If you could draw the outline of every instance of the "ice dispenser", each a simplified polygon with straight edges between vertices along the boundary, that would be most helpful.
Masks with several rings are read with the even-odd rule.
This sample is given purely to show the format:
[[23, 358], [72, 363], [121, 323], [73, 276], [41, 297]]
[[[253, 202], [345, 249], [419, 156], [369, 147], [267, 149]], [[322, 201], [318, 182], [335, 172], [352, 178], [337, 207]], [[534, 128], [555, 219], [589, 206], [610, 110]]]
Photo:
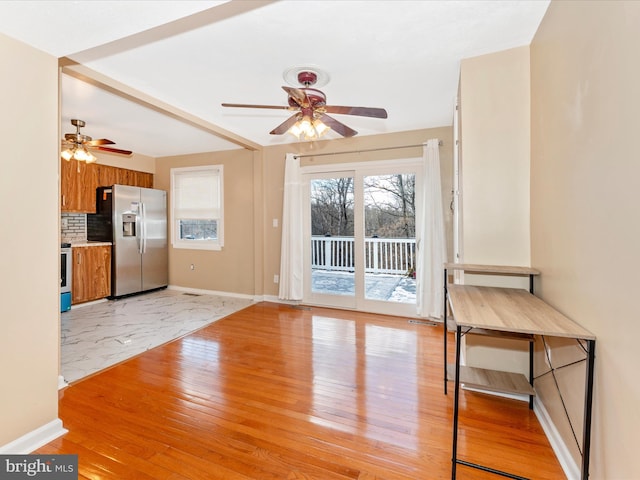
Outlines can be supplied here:
[[123, 237], [136, 237], [136, 214], [125, 213], [122, 215], [123, 233]]

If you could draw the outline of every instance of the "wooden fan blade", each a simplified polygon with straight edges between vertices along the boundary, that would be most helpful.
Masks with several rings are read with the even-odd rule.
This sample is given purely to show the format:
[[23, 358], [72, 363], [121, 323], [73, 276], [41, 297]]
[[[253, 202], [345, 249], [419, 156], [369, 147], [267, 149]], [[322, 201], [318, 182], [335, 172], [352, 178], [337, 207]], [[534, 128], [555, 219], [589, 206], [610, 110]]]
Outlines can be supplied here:
[[133, 151], [124, 150], [108, 147], [99, 146], [95, 146], [90, 148], [101, 151], [125, 155], [131, 155]]
[[289, 96], [291, 98], [301, 107], [305, 108], [309, 107], [309, 101], [306, 94], [303, 90], [286, 86], [282, 86], [283, 90], [285, 90]]
[[249, 108], [272, 109], [295, 110], [296, 108], [288, 106], [281, 106], [261, 105], [245, 104], [225, 103], [220, 104], [224, 107], [230, 107]]
[[278, 135], [286, 133], [296, 122], [300, 116], [297, 114], [290, 117], [284, 122], [275, 128], [269, 133], [273, 135]]
[[351, 137], [357, 135], [358, 132], [354, 130], [342, 123], [327, 115], [323, 113], [318, 116], [322, 122], [338, 133], [344, 137]]
[[103, 145], [111, 145], [116, 143], [112, 141], [107, 139], [95, 139], [97, 140], [93, 140], [85, 142], [83, 144], [89, 147]]
[[323, 109], [329, 113], [340, 114], [353, 115], [376, 118], [387, 118], [387, 113], [385, 109], [381, 108], [362, 107], [342, 106], [324, 106]]

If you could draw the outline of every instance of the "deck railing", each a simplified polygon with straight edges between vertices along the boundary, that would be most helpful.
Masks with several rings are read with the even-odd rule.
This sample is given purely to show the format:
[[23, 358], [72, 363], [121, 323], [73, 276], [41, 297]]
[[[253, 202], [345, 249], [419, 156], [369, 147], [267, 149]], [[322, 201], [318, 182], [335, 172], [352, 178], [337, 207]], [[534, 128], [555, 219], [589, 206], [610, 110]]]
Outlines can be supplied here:
[[[415, 269], [415, 239], [397, 238], [365, 238], [365, 273], [372, 273], [407, 274], [411, 269]], [[311, 250], [312, 268], [333, 271], [354, 271], [355, 260], [354, 243], [353, 237], [335, 237], [313, 236]]]

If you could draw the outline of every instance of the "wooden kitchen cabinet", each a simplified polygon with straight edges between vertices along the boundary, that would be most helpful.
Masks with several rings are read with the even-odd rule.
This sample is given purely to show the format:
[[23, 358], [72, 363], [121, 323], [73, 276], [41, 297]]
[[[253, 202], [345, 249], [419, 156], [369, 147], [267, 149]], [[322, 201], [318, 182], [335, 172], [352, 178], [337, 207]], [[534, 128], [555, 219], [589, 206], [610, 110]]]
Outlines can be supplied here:
[[98, 186], [110, 186], [115, 184], [135, 186], [149, 188], [153, 188], [153, 174], [139, 171], [105, 165], [98, 165]]
[[110, 186], [116, 184], [153, 188], [153, 174], [149, 173], [105, 165], [94, 163], [88, 164], [74, 160], [66, 161], [61, 159], [61, 213], [96, 213], [96, 188], [100, 186]]
[[133, 174], [131, 179], [133, 183], [129, 183], [132, 185], [141, 187], [146, 188], [153, 188], [153, 174], [145, 172], [129, 170]]
[[74, 246], [72, 249], [73, 258], [72, 279], [72, 304], [76, 304], [104, 298], [111, 294], [111, 245], [105, 245], [93, 246], [89, 245], [85, 246]]
[[121, 169], [114, 167], [106, 165], [98, 165], [98, 186], [110, 186], [119, 183], [119, 172]]
[[61, 160], [61, 212], [66, 213], [96, 213], [95, 191], [98, 186], [98, 170], [96, 164], [89, 164], [75, 160]]

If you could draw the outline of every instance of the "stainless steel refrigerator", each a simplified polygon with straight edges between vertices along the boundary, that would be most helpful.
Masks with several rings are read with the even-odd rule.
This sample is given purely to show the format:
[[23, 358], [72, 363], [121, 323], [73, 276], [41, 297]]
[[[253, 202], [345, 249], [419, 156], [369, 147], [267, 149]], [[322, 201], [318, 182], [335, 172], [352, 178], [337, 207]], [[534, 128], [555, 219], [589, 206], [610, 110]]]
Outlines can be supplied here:
[[115, 298], [166, 287], [168, 283], [167, 212], [167, 196], [165, 191], [124, 185], [115, 185], [108, 187], [98, 187], [96, 194], [96, 214], [87, 214], [87, 240], [92, 241], [112, 241], [112, 264], [111, 297]]

